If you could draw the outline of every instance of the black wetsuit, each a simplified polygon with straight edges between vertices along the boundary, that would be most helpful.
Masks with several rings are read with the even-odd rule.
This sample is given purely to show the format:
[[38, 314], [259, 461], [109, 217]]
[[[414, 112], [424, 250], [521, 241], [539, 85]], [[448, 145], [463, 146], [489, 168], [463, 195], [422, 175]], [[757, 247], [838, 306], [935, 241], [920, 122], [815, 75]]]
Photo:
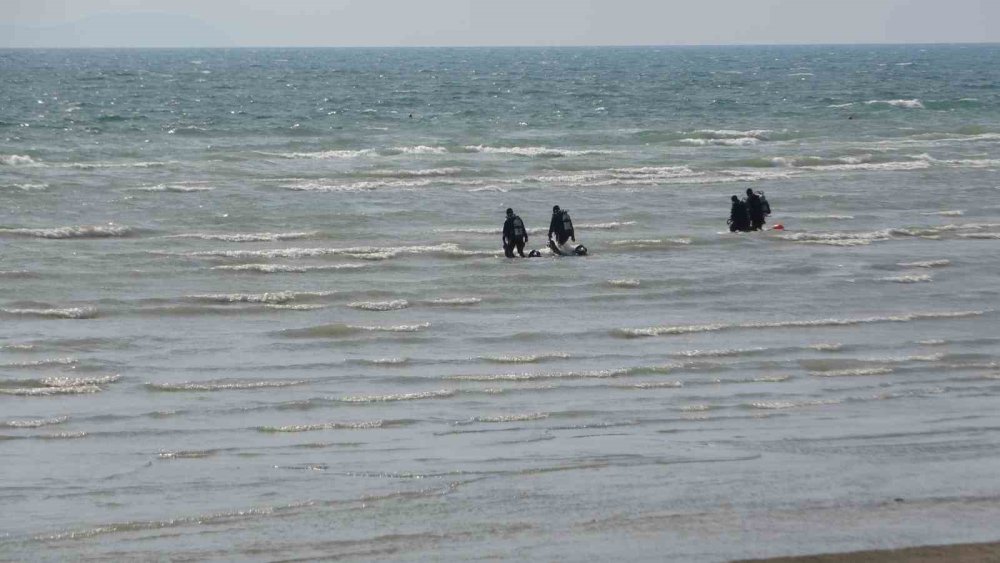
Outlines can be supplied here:
[[730, 230], [731, 232], [735, 232], [739, 231], [743, 232], [751, 230], [750, 218], [748, 213], [747, 206], [741, 201], [732, 202], [731, 215], [729, 220]]
[[548, 233], [550, 240], [554, 233], [557, 238], [557, 242], [560, 246], [566, 243], [567, 240], [572, 239], [575, 243], [575, 234], [571, 219], [567, 211], [561, 211], [553, 213]]
[[521, 257], [525, 257], [523, 250], [528, 238], [525, 226], [519, 216], [513, 215], [506, 219], [503, 228], [502, 240], [505, 254], [508, 258], [513, 258], [515, 248]]
[[762, 202], [760, 196], [754, 193], [749, 193], [745, 202], [750, 219], [751, 226], [751, 230], [759, 230], [765, 225], [765, 215]]

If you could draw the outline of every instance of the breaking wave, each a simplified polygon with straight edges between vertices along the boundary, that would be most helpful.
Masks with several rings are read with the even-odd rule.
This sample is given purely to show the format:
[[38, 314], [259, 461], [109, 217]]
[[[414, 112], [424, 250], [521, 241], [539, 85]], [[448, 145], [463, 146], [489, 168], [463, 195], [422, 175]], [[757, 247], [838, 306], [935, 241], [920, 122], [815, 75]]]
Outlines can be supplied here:
[[371, 302], [353, 302], [348, 304], [347, 307], [369, 311], [386, 311], [399, 310], [407, 308], [411, 305], [407, 300], [391, 300], [393, 301]]
[[499, 154], [529, 157], [540, 157], [549, 158], [613, 154], [611, 151], [595, 150], [575, 150], [543, 147], [537, 146], [522, 147], [518, 146], [510, 147], [499, 147], [480, 145], [470, 145], [463, 148], [469, 152], [489, 154]]
[[71, 307], [69, 308], [12, 308], [10, 309], [0, 308], [0, 313], [13, 316], [65, 319], [92, 319], [98, 317], [98, 310], [94, 307]]
[[62, 416], [58, 417], [41, 419], [14, 419], [0, 422], [0, 427], [11, 428], [37, 428], [54, 425], [62, 424], [68, 420], [68, 416]]
[[381, 395], [367, 395], [347, 396], [334, 399], [335, 401], [350, 403], [370, 403], [393, 402], [453, 397], [457, 392], [454, 390], [446, 390], [441, 390], [421, 392], [405, 393]]
[[129, 226], [107, 225], [81, 226], [69, 226], [50, 228], [0, 228], [0, 235], [6, 234], [10, 235], [54, 239], [124, 237], [133, 234], [134, 230]]
[[315, 231], [307, 232], [269, 233], [235, 233], [231, 234], [219, 233], [189, 233], [173, 235], [168, 236], [167, 238], [181, 238], [207, 240], [213, 240], [229, 242], [262, 242], [292, 240], [309, 238], [317, 236], [319, 233]]
[[0, 155], [0, 165], [13, 166], [20, 166], [37, 164], [37, 161], [31, 157], [26, 155]]
[[892, 276], [877, 278], [877, 281], [885, 281], [899, 283], [920, 283], [933, 281], [933, 279], [930, 275], [924, 274], [913, 274], [909, 275]]
[[415, 333], [430, 327], [430, 323], [388, 326], [359, 326], [335, 323], [299, 329], [288, 329], [280, 331], [280, 335], [291, 338], [320, 338], [343, 337], [367, 333]]
[[853, 326], [874, 323], [908, 322], [921, 320], [966, 318], [984, 315], [988, 311], [961, 311], [953, 312], [912, 313], [889, 316], [878, 316], [847, 319], [838, 319], [834, 318], [811, 320], [773, 321], [764, 321], [737, 323], [717, 323], [713, 324], [665, 326], [631, 329], [618, 329], [613, 331], [613, 335], [626, 338], [651, 337], [655, 336], [688, 334], [729, 330], [772, 328], [799, 328]]
[[373, 421], [351, 422], [333, 422], [314, 424], [279, 426], [261, 426], [257, 428], [258, 431], [266, 433], [292, 433], [325, 430], [351, 430], [374, 429], [382, 428], [386, 426], [386, 422], [382, 420], [371, 420]]
[[235, 380], [225, 379], [223, 380], [216, 380], [192, 382], [170, 383], [145, 383], [147, 388], [154, 391], [173, 392], [187, 392], [236, 391], [287, 387], [301, 385], [307, 382], [300, 380]]
[[877, 105], [889, 106], [910, 109], [922, 109], [925, 107], [922, 101], [918, 99], [896, 99], [892, 100], [870, 100], [863, 103], [870, 106]]
[[345, 264], [323, 265], [305, 266], [281, 264], [240, 264], [238, 265], [228, 265], [216, 266], [211, 269], [216, 270], [220, 270], [261, 273], [269, 274], [280, 273], [303, 273], [324, 271], [347, 270], [359, 269], [368, 267], [368, 264]]

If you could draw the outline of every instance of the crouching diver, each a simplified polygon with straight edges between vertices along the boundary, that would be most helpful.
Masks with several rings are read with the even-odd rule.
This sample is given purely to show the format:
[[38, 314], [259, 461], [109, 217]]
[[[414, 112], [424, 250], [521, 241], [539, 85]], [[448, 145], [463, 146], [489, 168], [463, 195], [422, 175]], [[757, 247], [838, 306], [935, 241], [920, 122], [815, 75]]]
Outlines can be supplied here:
[[756, 194], [752, 189], [748, 188], [746, 192], [747, 195], [745, 201], [750, 220], [750, 228], [754, 231], [761, 230], [765, 223], [766, 210], [764, 201], [760, 195]]
[[751, 226], [750, 219], [746, 204], [739, 199], [737, 195], [733, 195], [731, 199], [732, 203], [731, 214], [728, 222], [731, 232], [746, 232], [751, 230]]
[[528, 235], [522, 219], [512, 211], [509, 207], [506, 211], [506, 219], [503, 226], [502, 237], [502, 241], [505, 254], [508, 258], [513, 258], [515, 248], [521, 258], [525, 257], [524, 248], [528, 240]]
[[572, 221], [568, 212], [560, 209], [557, 204], [553, 209], [552, 217], [548, 233], [548, 237], [551, 242], [554, 233], [557, 238], [557, 243], [561, 246], [571, 239], [576, 242]]

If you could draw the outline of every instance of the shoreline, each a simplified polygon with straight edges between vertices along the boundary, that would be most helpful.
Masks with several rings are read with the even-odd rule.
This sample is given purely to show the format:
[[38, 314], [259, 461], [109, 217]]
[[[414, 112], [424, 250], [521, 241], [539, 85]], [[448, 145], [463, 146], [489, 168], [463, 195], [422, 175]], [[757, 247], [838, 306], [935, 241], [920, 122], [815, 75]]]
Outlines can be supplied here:
[[1000, 541], [995, 542], [924, 546], [881, 550], [868, 550], [837, 553], [737, 560], [732, 563], [886, 563], [890, 562], [925, 563], [948, 561], [954, 563], [1000, 562]]

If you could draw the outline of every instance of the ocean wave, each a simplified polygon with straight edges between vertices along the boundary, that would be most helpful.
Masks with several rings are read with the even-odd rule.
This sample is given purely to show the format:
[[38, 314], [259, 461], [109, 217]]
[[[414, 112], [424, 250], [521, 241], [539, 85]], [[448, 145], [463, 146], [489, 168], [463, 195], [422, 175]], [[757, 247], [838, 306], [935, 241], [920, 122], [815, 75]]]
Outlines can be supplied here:
[[46, 183], [16, 183], [14, 184], [6, 184], [0, 185], [0, 189], [12, 189], [26, 192], [41, 191], [45, 191], [51, 186]]
[[921, 214], [926, 215], [936, 215], [948, 217], [957, 217], [965, 215], [963, 210], [941, 210], [943, 211], [927, 212]]
[[483, 180], [469, 179], [454, 179], [438, 177], [425, 178], [368, 180], [348, 182], [319, 179], [296, 180], [290, 183], [285, 183], [280, 186], [286, 190], [297, 191], [326, 192], [343, 192], [350, 193], [372, 191], [387, 188], [399, 190], [410, 190], [435, 185], [467, 186], [480, 184]]
[[203, 294], [186, 296], [187, 299], [220, 303], [253, 303], [280, 304], [289, 302], [296, 299], [296, 293], [289, 291], [282, 291], [280, 292], [270, 292], [257, 294], [251, 293], [215, 294]]
[[252, 272], [269, 274], [280, 273], [303, 273], [323, 271], [348, 270], [366, 268], [368, 264], [344, 264], [322, 265], [307, 266], [278, 264], [240, 264], [238, 265], [228, 265], [216, 266], [211, 269], [216, 270], [224, 270], [231, 271]]
[[539, 412], [537, 413], [515, 414], [510, 415], [488, 416], [478, 416], [473, 418], [470, 422], [487, 423], [501, 423], [543, 420], [549, 418], [551, 414]]
[[849, 215], [827, 214], [804, 214], [799, 216], [800, 219], [811, 220], [851, 220], [855, 219], [855, 216]]
[[740, 138], [687, 138], [678, 140], [679, 143], [696, 146], [751, 146], [760, 143], [760, 139], [753, 137], [742, 137]]
[[534, 146], [522, 147], [518, 146], [510, 147], [498, 147], [482, 145], [470, 145], [463, 148], [469, 152], [489, 154], [498, 154], [529, 157], [538, 157], [551, 158], [614, 154], [613, 152], [602, 150], [577, 150], [553, 148], [538, 146]]
[[98, 393], [104, 390], [102, 386], [120, 381], [121, 375], [82, 377], [49, 377], [37, 379], [23, 379], [0, 381], [0, 394], [18, 396], [40, 396], [90, 394]]
[[56, 425], [64, 423], [68, 420], [68, 416], [61, 416], [57, 417], [36, 419], [13, 419], [0, 422], [0, 427], [9, 428], [38, 428], [46, 426]]
[[640, 287], [640, 281], [637, 279], [612, 279], [605, 282], [612, 287], [627, 288], [633, 288]]
[[924, 274], [908, 274], [910, 275], [890, 276], [877, 278], [876, 281], [885, 281], [899, 283], [920, 283], [933, 281], [933, 279], [930, 275]]
[[21, 362], [16, 362], [0, 364], [0, 369], [13, 369], [32, 368], [54, 366], [72, 366], [79, 363], [78, 359], [66, 357], [67, 358], [54, 358]]
[[364, 149], [352, 150], [347, 149], [343, 150], [333, 150], [309, 152], [275, 153], [261, 153], [267, 156], [274, 156], [289, 159], [314, 159], [318, 160], [333, 159], [351, 159], [366, 156], [377, 155], [377, 151], [373, 149]]
[[189, 193], [213, 191], [216, 188], [208, 186], [195, 186], [179, 184], [159, 184], [159, 185], [137, 188], [134, 191], [149, 192]]
[[437, 254], [450, 257], [481, 257], [502, 255], [502, 250], [491, 251], [463, 249], [452, 242], [429, 246], [406, 246], [325, 248], [321, 247], [311, 248], [289, 248], [254, 250], [217, 250], [180, 253], [157, 251], [151, 251], [155, 254], [174, 255], [195, 258], [263, 259], [286, 258], [313, 258], [327, 256], [346, 256], [359, 259], [382, 260], [409, 254]]
[[613, 330], [613, 335], [628, 338], [649, 337], [667, 335], [676, 335], [744, 329], [835, 327], [844, 326], [854, 326], [875, 323], [888, 323], [938, 319], [951, 319], [975, 317], [984, 315], [988, 311], [959, 311], [949, 312], [909, 313], [899, 315], [866, 317], [842, 319], [832, 318], [810, 320], [762, 321], [735, 323], [719, 323], [696, 325], [663, 326], [643, 328], [625, 328]]
[[996, 240], [1000, 238], [1000, 233], [964, 233], [957, 236], [967, 239]]
[[722, 357], [737, 356], [755, 354], [767, 351], [769, 349], [762, 347], [755, 347], [753, 348], [715, 349], [713, 350], [691, 350], [672, 353], [669, 355], [677, 357], [697, 358], [702, 357]]
[[742, 406], [754, 409], [769, 410], [781, 410], [806, 407], [834, 405], [842, 402], [836, 399], [830, 399], [828, 400], [792, 401], [760, 401], [748, 403]]
[[553, 379], [599, 379], [620, 377], [633, 374], [633, 370], [625, 369], [609, 370], [574, 371], [560, 372], [536, 373], [516, 373], [473, 375], [459, 375], [445, 376], [445, 380], [468, 381], [529, 381]]
[[430, 323], [424, 323], [404, 325], [382, 326], [378, 325], [372, 326], [361, 326], [336, 323], [298, 329], [287, 329], [280, 331], [280, 335], [291, 338], [327, 338], [351, 336], [366, 333], [415, 333], [431, 327]]
[[445, 167], [438, 168], [411, 170], [392, 170], [382, 169], [365, 172], [369, 175], [396, 178], [421, 177], [436, 176], [444, 176], [457, 175], [462, 173], [463, 169], [459, 167]]
[[689, 134], [683, 133], [694, 137], [706, 139], [735, 139], [752, 138], [760, 140], [770, 140], [775, 132], [772, 130], [759, 129], [755, 130], [732, 130], [724, 129], [718, 130], [704, 129], [696, 130]]
[[547, 354], [511, 355], [485, 356], [478, 358], [488, 362], [503, 364], [536, 363], [550, 360], [561, 359], [567, 359], [571, 357], [568, 353], [549, 353]]
[[680, 388], [683, 387], [683, 383], [680, 381], [662, 381], [658, 382], [641, 382], [629, 385], [623, 387], [627, 388], [642, 389]]
[[692, 240], [688, 238], [677, 238], [673, 239], [628, 239], [611, 241], [608, 245], [623, 249], [639, 250], [656, 249], [667, 249], [679, 246], [686, 246], [691, 244]]
[[0, 314], [15, 316], [46, 318], [69, 319], [92, 319], [98, 317], [98, 310], [94, 307], [86, 307], [52, 308], [0, 308]]
[[333, 422], [314, 424], [293, 425], [283, 426], [261, 426], [257, 428], [258, 431], [266, 433], [292, 433], [325, 430], [351, 430], [374, 429], [382, 428], [387, 425], [384, 420], [376, 420], [357, 422]]
[[375, 302], [353, 302], [348, 304], [347, 307], [369, 311], [390, 311], [408, 308], [410, 305], [408, 301], [400, 299], [398, 300]]
[[418, 146], [406, 146], [394, 147], [384, 150], [382, 154], [390, 155], [401, 154], [414, 154], [418, 155], [433, 154], [445, 154], [449, 152], [448, 147], [436, 146], [416, 145]]
[[353, 403], [371, 403], [392, 402], [442, 398], [452, 397], [456, 394], [455, 390], [442, 389], [442, 390], [382, 395], [361, 395], [340, 397], [332, 400], [340, 402]]
[[845, 377], [866, 376], [885, 375], [893, 373], [894, 369], [887, 367], [875, 367], [873, 368], [860, 368], [839, 370], [817, 371], [810, 372], [810, 375], [824, 377]]
[[64, 168], [69, 168], [86, 170], [103, 169], [130, 168], [157, 168], [178, 163], [175, 161], [138, 161], [136, 162], [71, 162], [52, 166]]
[[266, 304], [265, 307], [269, 309], [299, 311], [312, 311], [327, 308], [327, 305], [313, 304]]
[[39, 162], [27, 155], [13, 155], [0, 155], [0, 165], [11, 166], [21, 166], [37, 164]]
[[784, 234], [780, 236], [781, 239], [794, 242], [836, 246], [861, 246], [868, 245], [874, 242], [891, 240], [893, 231], [887, 230], [864, 232], [808, 232]]
[[893, 100], [871, 100], [864, 102], [867, 105], [885, 105], [902, 108], [911, 109], [922, 109], [925, 107], [922, 101], [918, 99], [895, 99]]
[[107, 225], [79, 226], [69, 226], [49, 228], [0, 228], [0, 235], [6, 234], [8, 235], [23, 236], [52, 239], [93, 238], [126, 237], [134, 233], [132, 227], [109, 224]]
[[173, 392], [193, 392], [234, 391], [279, 388], [302, 385], [307, 382], [300, 380], [240, 380], [224, 379], [219, 380], [173, 383], [153, 383], [149, 382], [145, 384], [147, 388], [154, 391]]
[[457, 297], [453, 298], [442, 298], [427, 300], [422, 303], [433, 306], [468, 306], [480, 304], [483, 300], [481, 298], [473, 297]]
[[[502, 233], [502, 228], [484, 227], [450, 227], [446, 228], [436, 228], [433, 232], [440, 233], [470, 234], [487, 235], [498, 235]], [[636, 221], [610, 221], [612, 222], [592, 223], [580, 223], [575, 225], [575, 229], [588, 230], [616, 230], [635, 225]], [[546, 228], [530, 228], [526, 230], [531, 234], [545, 234]]]
[[166, 238], [178, 238], [222, 241], [229, 242], [261, 242], [293, 240], [315, 237], [319, 234], [316, 230], [307, 232], [265, 233], [187, 233], [167, 236]]

